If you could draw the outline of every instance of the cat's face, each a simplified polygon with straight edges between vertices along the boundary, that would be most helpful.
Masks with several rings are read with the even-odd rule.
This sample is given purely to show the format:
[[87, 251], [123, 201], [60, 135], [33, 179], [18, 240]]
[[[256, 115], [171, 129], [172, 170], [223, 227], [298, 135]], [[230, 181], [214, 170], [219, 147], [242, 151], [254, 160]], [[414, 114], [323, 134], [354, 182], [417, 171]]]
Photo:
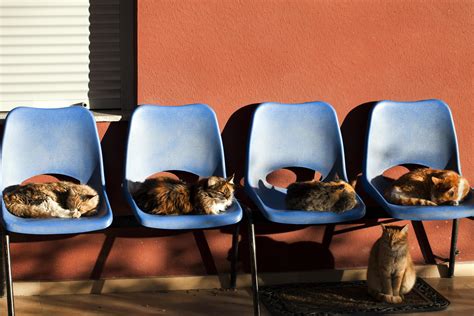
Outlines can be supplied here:
[[431, 200], [437, 204], [445, 204], [458, 205], [462, 198], [464, 190], [466, 185], [464, 179], [455, 172], [451, 172], [444, 174], [442, 178], [434, 177], [431, 178], [432, 183], [431, 192]]
[[81, 214], [86, 216], [95, 214], [97, 212], [97, 208], [99, 204], [99, 196], [96, 192], [85, 186], [80, 185], [71, 190], [67, 200], [68, 208], [71, 210], [78, 210]]
[[228, 178], [224, 178], [215, 176], [213, 176], [208, 179], [207, 184], [207, 191], [209, 195], [214, 199], [216, 203], [224, 203], [226, 204], [231, 203], [234, 195], [234, 184], [233, 180], [234, 176]]
[[402, 247], [406, 245], [407, 243], [407, 239], [408, 225], [402, 226], [386, 226], [382, 224], [381, 225], [383, 229], [382, 237], [382, 241], [391, 248], [394, 249]]

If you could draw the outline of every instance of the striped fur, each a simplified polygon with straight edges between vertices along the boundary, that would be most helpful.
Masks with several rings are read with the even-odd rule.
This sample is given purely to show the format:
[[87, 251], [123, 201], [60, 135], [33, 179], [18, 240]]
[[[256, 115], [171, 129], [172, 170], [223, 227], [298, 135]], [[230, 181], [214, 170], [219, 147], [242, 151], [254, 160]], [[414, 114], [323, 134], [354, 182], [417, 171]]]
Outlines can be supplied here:
[[45, 183], [31, 183], [24, 185], [11, 186], [4, 190], [3, 195], [6, 208], [13, 214], [17, 216], [31, 218], [46, 218], [50, 217], [69, 218], [78, 218], [82, 216], [90, 216], [96, 214], [99, 203], [99, 196], [97, 192], [89, 186], [65, 181]]
[[405, 174], [395, 181], [385, 192], [385, 197], [390, 203], [402, 205], [408, 205], [435, 206], [444, 204], [457, 205], [467, 196], [470, 191], [468, 180], [451, 170], [440, 170], [428, 168], [422, 168], [411, 171]]
[[328, 182], [324, 182], [316, 180], [300, 182], [293, 183], [288, 186], [285, 200], [287, 208], [293, 210], [320, 211], [327, 211], [339, 213], [352, 209], [356, 206], [357, 203], [355, 191], [351, 185], [341, 180], [337, 180]]
[[183, 181], [165, 177], [160, 177], [146, 180], [141, 184], [133, 195], [136, 202], [139, 207], [146, 212], [157, 215], [175, 215], [198, 214], [212, 214], [216, 215], [226, 210], [232, 204], [234, 189], [233, 176], [227, 179], [213, 176], [202, 180], [195, 184], [187, 184]]

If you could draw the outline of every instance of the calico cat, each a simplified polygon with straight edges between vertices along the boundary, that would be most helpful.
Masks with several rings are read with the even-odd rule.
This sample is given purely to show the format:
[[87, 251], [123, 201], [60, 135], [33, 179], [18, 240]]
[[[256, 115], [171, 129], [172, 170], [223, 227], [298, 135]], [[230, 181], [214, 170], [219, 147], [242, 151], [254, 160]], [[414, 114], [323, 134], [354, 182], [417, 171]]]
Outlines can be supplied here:
[[346, 182], [337, 178], [334, 181], [324, 182], [316, 180], [301, 182], [296, 182], [289, 185], [287, 189], [287, 194], [285, 198], [287, 209], [296, 210], [319, 211], [328, 211], [340, 213], [355, 207], [357, 203], [355, 189]]
[[422, 205], [435, 206], [443, 204], [458, 205], [467, 195], [470, 191], [468, 180], [453, 171], [447, 170], [440, 170], [428, 168], [422, 168], [411, 171], [405, 174], [395, 181], [392, 184], [385, 192], [385, 197], [390, 203], [404, 205]]
[[408, 293], [413, 287], [416, 281], [416, 274], [412, 260], [409, 251], [407, 235], [408, 225], [402, 226], [386, 226], [382, 224], [383, 231], [382, 235], [375, 243], [371, 249], [367, 273], [368, 293], [377, 300], [389, 303], [401, 303], [403, 300], [403, 295]]
[[195, 184], [186, 184], [185, 182], [166, 177], [162, 177], [145, 180], [132, 195], [139, 208], [148, 213], [159, 215], [205, 214], [212, 214], [216, 215], [226, 210], [232, 204], [234, 193], [234, 188], [233, 177], [224, 178], [212, 176], [208, 178], [202, 179]]
[[31, 218], [47, 218], [51, 217], [68, 218], [78, 218], [82, 216], [90, 216], [96, 214], [99, 203], [99, 196], [97, 192], [88, 185], [80, 184], [64, 181], [44, 183], [31, 183], [24, 185], [17, 185], [6, 188], [3, 193], [3, 198], [7, 209], [13, 214], [17, 216]]

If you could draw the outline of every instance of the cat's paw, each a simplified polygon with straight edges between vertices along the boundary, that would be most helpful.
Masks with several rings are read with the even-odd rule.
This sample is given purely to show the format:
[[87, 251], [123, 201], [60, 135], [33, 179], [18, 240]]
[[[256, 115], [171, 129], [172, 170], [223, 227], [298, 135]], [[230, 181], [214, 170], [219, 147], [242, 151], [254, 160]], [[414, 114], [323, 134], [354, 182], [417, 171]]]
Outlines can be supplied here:
[[71, 210], [71, 214], [70, 212], [72, 218], [79, 218], [81, 217], [81, 213], [77, 210], [73, 210], [72, 212]]
[[398, 304], [402, 302], [403, 301], [401, 297], [399, 296], [388, 295], [384, 294], [383, 297], [383, 301], [392, 304]]
[[397, 304], [402, 303], [403, 300], [401, 296], [392, 296], [392, 303]]
[[434, 202], [428, 200], [424, 203], [427, 203], [424, 205], [431, 206], [438, 206], [438, 204]]

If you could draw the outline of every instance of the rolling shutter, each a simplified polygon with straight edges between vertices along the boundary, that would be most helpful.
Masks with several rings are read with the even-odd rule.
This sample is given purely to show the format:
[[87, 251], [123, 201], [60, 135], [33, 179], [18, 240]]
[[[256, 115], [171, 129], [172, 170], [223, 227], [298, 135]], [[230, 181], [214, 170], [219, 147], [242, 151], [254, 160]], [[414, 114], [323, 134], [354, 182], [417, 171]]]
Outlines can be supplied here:
[[83, 102], [95, 109], [120, 108], [120, 90], [121, 86], [120, 63], [119, 0], [0, 0], [0, 110], [7, 111], [17, 106], [57, 107]]

